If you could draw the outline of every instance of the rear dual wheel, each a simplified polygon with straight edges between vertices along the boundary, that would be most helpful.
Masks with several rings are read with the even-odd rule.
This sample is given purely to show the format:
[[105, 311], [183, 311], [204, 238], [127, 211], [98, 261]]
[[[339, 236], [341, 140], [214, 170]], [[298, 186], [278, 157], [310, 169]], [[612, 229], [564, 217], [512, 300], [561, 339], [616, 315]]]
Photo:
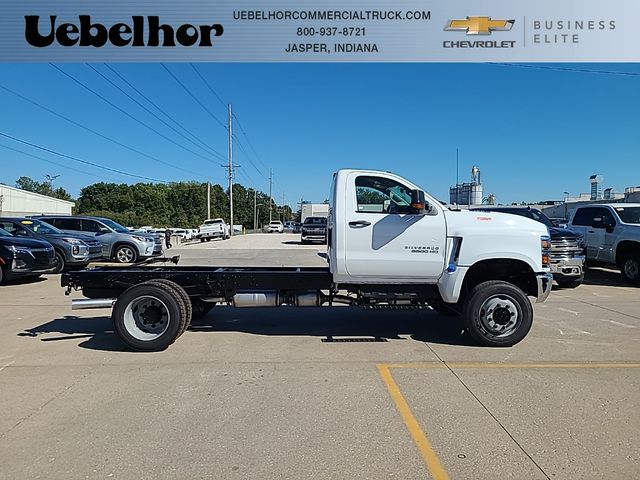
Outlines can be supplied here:
[[158, 279], [142, 283], [129, 288], [119, 297], [114, 306], [112, 314], [116, 333], [132, 349], [140, 351], [159, 351], [164, 350], [176, 340], [189, 326], [191, 319], [191, 304], [188, 296], [182, 287], [170, 280]]

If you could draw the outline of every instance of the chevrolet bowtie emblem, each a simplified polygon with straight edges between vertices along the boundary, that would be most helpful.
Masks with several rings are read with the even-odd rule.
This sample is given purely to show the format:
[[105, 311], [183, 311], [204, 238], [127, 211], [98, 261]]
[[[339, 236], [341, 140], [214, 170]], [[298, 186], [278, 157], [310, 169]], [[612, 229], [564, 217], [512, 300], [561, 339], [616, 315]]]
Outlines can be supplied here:
[[491, 17], [468, 16], [465, 20], [450, 20], [444, 30], [449, 31], [466, 31], [466, 35], [490, 35], [493, 30], [507, 31], [511, 29], [515, 21], [516, 20], [492, 20]]

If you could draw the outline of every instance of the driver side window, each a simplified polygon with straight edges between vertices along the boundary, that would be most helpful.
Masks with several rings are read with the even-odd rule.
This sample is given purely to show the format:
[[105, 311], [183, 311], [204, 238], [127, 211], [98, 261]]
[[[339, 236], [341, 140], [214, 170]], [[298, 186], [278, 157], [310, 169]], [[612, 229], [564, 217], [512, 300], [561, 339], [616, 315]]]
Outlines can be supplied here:
[[366, 213], [411, 213], [411, 190], [405, 186], [393, 180], [384, 177], [362, 176], [358, 176], [355, 182], [356, 192], [357, 212]]

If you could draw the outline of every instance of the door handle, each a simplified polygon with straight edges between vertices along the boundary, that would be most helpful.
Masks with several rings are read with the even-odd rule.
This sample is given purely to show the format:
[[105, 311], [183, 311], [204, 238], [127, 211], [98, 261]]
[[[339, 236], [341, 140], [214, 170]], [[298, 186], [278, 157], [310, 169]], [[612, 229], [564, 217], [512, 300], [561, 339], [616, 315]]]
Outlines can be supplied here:
[[367, 221], [361, 220], [357, 221], [352, 221], [348, 223], [350, 227], [364, 227], [372, 225], [370, 224], [372, 223]]
[[592, 230], [588, 230], [588, 233], [594, 233], [596, 232]]

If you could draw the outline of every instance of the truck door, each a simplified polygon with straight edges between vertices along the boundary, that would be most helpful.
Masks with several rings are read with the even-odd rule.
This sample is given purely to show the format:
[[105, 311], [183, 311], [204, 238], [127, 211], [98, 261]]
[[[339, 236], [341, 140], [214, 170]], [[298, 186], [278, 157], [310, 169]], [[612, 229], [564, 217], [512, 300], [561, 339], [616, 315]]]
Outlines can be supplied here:
[[382, 280], [393, 278], [420, 281], [436, 281], [443, 272], [444, 265], [446, 230], [444, 216], [440, 209], [434, 208], [432, 214], [415, 214], [410, 206], [412, 189], [394, 179], [383, 176], [363, 175], [354, 172], [349, 175], [348, 182], [347, 197], [345, 203], [345, 251], [346, 269], [349, 275], [356, 277], [378, 277]]

